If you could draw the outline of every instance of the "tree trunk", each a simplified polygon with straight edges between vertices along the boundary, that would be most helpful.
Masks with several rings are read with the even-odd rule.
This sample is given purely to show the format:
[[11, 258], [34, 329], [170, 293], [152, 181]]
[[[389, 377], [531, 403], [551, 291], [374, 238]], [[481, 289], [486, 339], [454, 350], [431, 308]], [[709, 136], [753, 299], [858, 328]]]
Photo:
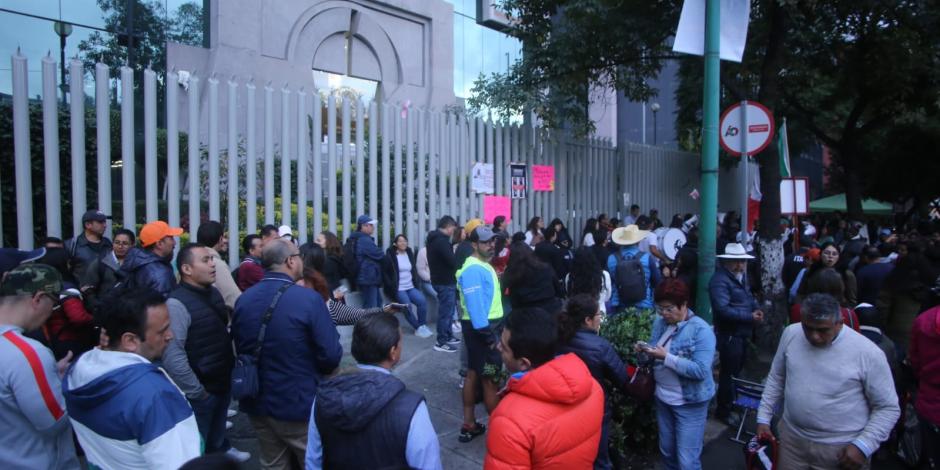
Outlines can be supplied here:
[[841, 152], [839, 160], [842, 164], [844, 179], [846, 207], [847, 211], [848, 219], [852, 221], [863, 221], [862, 190], [858, 167], [855, 161], [856, 153], [851, 150], [852, 146], [846, 145]]
[[[780, 183], [779, 154], [776, 145], [770, 145], [759, 157], [761, 190], [763, 194], [760, 206], [759, 246], [760, 250], [761, 286], [764, 301], [771, 301], [770, 308], [764, 307], [765, 313], [764, 321], [757, 329], [758, 347], [763, 352], [774, 352], [785, 322], [787, 305], [781, 276], [784, 259], [783, 241], [780, 237], [780, 198], [779, 189]], [[783, 65], [783, 52], [787, 21], [786, 13], [778, 1], [770, 1], [766, 3], [768, 9], [767, 16], [770, 23], [766, 53], [761, 69], [760, 90], [758, 96], [759, 101], [772, 111], [776, 109], [781, 100], [780, 79], [780, 71]]]

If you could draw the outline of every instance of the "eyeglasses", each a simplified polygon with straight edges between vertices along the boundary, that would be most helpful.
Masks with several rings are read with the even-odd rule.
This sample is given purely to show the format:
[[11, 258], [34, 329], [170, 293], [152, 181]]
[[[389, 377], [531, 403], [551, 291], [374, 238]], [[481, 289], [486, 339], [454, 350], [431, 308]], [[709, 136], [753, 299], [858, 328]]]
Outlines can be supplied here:
[[665, 306], [665, 307], [657, 305], [656, 304], [655, 309], [656, 313], [660, 314], [664, 313], [668, 313], [676, 311], [678, 308], [678, 306], [674, 305]]
[[42, 298], [43, 297], [47, 298], [51, 301], [54, 306], [57, 306], [59, 303], [59, 297], [53, 294], [47, 292], [43, 292], [40, 294]]
[[285, 265], [291, 258], [296, 257], [301, 257], [301, 254], [299, 253], [289, 255], [285, 260], [284, 263]]

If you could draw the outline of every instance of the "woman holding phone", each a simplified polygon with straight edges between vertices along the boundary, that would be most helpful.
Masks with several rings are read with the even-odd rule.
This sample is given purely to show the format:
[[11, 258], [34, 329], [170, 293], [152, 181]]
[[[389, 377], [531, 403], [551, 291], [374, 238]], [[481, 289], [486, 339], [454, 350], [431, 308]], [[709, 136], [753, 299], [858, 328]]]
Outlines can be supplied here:
[[653, 372], [656, 384], [655, 401], [660, 445], [664, 466], [668, 470], [701, 470], [700, 456], [702, 448], [709, 402], [715, 393], [715, 384], [712, 375], [712, 365], [715, 353], [716, 341], [710, 325], [689, 310], [689, 288], [680, 280], [672, 278], [662, 281], [654, 291], [656, 315], [649, 344], [640, 342], [635, 345], [635, 351], [646, 353], [654, 362]]
[[[396, 299], [403, 308], [406, 320], [415, 330], [415, 335], [425, 339], [433, 335], [432, 331], [426, 326], [427, 312], [427, 303], [425, 297], [415, 285], [419, 280], [416, 266], [416, 258], [413, 251], [408, 245], [408, 240], [405, 235], [399, 234], [395, 238], [393, 243], [386, 252], [386, 257], [383, 267], [383, 285], [386, 296], [392, 299]], [[415, 305], [417, 317], [413, 316], [410, 308], [411, 304]]]

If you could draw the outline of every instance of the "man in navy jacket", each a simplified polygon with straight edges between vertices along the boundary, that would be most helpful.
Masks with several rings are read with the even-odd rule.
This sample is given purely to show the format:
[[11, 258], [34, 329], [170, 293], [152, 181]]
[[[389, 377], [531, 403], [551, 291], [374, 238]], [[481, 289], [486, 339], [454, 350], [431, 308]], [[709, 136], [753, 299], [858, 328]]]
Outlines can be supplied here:
[[363, 297], [363, 308], [369, 308], [382, 307], [382, 296], [380, 288], [382, 284], [382, 264], [385, 254], [375, 243], [372, 237], [378, 222], [367, 215], [360, 215], [357, 220], [357, 230], [349, 237], [355, 241], [355, 255], [358, 266], [358, 272], [356, 280], [356, 284]]
[[309, 412], [321, 380], [338, 366], [343, 352], [336, 329], [333, 324], [323, 298], [313, 290], [296, 286], [294, 282], [302, 277], [303, 262], [297, 246], [285, 240], [278, 239], [265, 244], [262, 254], [262, 264], [266, 271], [264, 278], [241, 295], [236, 303], [231, 327], [237, 354], [251, 354], [257, 342], [262, 318], [277, 291], [288, 285], [278, 301], [266, 330], [261, 350], [259, 366], [259, 393], [257, 398], [240, 400], [240, 409], [250, 417], [261, 444], [261, 464], [263, 468], [289, 468], [292, 453], [298, 461], [305, 461]]
[[743, 368], [746, 354], [747, 342], [753, 333], [753, 326], [763, 320], [763, 314], [750, 290], [746, 275], [747, 260], [753, 259], [739, 243], [728, 243], [723, 254], [718, 256], [721, 260], [721, 265], [716, 270], [709, 284], [709, 294], [714, 315], [717, 345], [721, 366], [719, 377], [719, 386], [717, 403], [716, 418], [726, 421], [730, 418], [732, 398], [732, 376], [737, 376]]

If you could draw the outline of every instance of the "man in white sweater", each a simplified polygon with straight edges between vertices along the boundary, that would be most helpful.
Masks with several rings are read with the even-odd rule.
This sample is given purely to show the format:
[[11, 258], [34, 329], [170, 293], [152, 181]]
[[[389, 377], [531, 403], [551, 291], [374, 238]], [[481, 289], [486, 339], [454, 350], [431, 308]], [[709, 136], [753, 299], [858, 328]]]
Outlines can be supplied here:
[[900, 414], [897, 397], [888, 364], [884, 354], [875, 344], [850, 328], [844, 328], [838, 302], [828, 294], [811, 294], [802, 303], [802, 323], [788, 326], [782, 335], [762, 397], [758, 415], [758, 434], [771, 434], [770, 425], [776, 406], [783, 400], [783, 416], [778, 426], [780, 451], [777, 468], [784, 470], [812, 468], [869, 469], [871, 456], [888, 437]]

